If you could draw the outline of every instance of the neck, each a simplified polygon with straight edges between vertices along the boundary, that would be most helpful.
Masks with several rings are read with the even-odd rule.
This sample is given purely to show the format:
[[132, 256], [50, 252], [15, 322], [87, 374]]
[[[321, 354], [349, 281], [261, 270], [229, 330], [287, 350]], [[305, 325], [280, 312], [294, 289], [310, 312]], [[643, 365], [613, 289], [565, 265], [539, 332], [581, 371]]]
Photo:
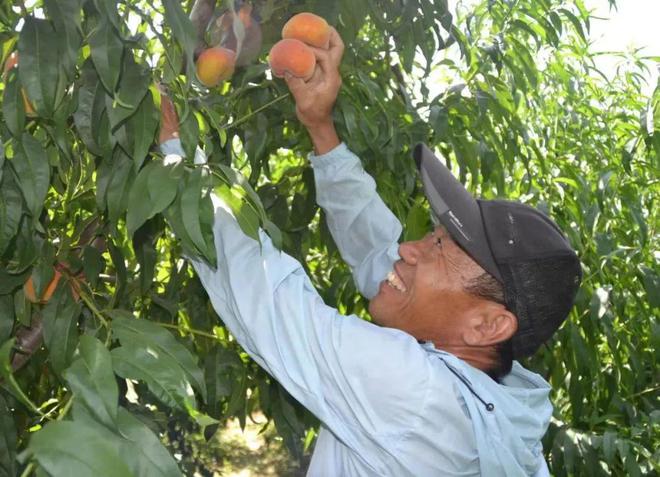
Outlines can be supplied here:
[[472, 366], [482, 371], [487, 372], [492, 369], [497, 362], [498, 358], [497, 352], [495, 346], [481, 347], [477, 347], [461, 345], [441, 344], [436, 341], [434, 344], [436, 348], [452, 354], [466, 362]]

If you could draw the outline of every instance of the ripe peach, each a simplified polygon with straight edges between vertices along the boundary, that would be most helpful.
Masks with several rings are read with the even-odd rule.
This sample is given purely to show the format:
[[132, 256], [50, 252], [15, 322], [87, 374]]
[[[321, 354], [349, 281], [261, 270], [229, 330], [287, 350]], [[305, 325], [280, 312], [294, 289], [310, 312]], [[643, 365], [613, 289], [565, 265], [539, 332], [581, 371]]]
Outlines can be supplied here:
[[302, 41], [306, 44], [320, 48], [328, 48], [330, 35], [330, 28], [326, 20], [319, 16], [308, 12], [303, 12], [292, 17], [284, 26], [282, 32], [283, 39], [296, 39]]
[[221, 82], [231, 77], [234, 71], [236, 56], [234, 51], [221, 47], [213, 47], [205, 50], [199, 55], [196, 64], [197, 75], [199, 79], [205, 86], [210, 87], [216, 86]]
[[[5, 63], [3, 72], [5, 78], [8, 71], [17, 66], [18, 64], [18, 52], [12, 52]], [[28, 117], [34, 117], [36, 114], [34, 108], [28, 98], [24, 88], [21, 88], [22, 98], [23, 96], [24, 108], [25, 112]]]
[[33, 303], [39, 303], [44, 304], [48, 302], [52, 296], [59, 282], [61, 277], [61, 273], [55, 269], [53, 277], [51, 281], [47, 286], [42, 293], [41, 297], [37, 299], [33, 281], [32, 276], [30, 276], [24, 285], [24, 292], [28, 300]]
[[283, 77], [287, 72], [294, 76], [308, 80], [313, 75], [316, 63], [316, 58], [313, 51], [306, 45], [302, 41], [294, 39], [283, 39], [276, 43], [271, 49], [269, 55], [269, 61], [273, 75], [277, 77]]

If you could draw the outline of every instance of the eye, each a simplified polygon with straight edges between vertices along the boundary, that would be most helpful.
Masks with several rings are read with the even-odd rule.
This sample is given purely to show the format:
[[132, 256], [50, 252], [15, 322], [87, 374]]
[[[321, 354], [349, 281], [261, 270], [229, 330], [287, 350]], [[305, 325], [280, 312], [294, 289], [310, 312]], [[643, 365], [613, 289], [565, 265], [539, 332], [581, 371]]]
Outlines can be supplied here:
[[436, 246], [442, 247], [442, 237], [438, 236], [434, 236]]

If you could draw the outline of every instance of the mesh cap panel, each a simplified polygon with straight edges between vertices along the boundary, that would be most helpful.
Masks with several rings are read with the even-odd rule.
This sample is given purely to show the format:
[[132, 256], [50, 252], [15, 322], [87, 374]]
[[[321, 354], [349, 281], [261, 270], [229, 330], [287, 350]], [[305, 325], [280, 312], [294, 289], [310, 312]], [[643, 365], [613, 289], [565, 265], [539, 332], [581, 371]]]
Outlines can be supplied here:
[[518, 318], [518, 330], [512, 338], [513, 354], [515, 359], [532, 355], [557, 329], [567, 317], [572, 307], [581, 279], [581, 270], [579, 261], [574, 254], [554, 257], [521, 261], [511, 261], [499, 264], [504, 280], [507, 306]]

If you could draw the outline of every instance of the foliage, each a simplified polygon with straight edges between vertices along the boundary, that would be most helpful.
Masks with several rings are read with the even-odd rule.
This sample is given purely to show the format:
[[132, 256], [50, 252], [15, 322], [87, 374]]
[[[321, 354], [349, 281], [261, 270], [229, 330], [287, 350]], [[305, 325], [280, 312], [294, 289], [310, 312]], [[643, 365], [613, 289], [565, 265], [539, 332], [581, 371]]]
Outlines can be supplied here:
[[[35, 469], [42, 475], [175, 475], [196, 470], [194, 455], [177, 462], [158, 441], [164, 434], [171, 450], [190, 432], [209, 436], [232, 415], [244, 420], [256, 408], [273, 420], [289, 449], [298, 457], [314, 437], [315, 420], [246, 356], [225, 329], [184, 257], [200, 257], [214, 264], [209, 193], [212, 187], [231, 201], [245, 232], [253, 236], [260, 224], [282, 248], [303, 263], [328, 304], [365, 317], [366, 301], [358, 295], [314, 202], [313, 173], [304, 158], [311, 144], [298, 124], [284, 83], [271, 79], [263, 61], [286, 19], [298, 11], [314, 11], [336, 26], [347, 44], [343, 67], [344, 84], [335, 113], [340, 134], [377, 179], [382, 196], [406, 225], [405, 238], [415, 238], [429, 226], [409, 151], [416, 142], [425, 141], [442, 151], [471, 190], [484, 196], [518, 199], [547, 209], [569, 235], [583, 259], [585, 279], [573, 313], [554, 341], [528, 364], [552, 381], [556, 411], [544, 445], [553, 475], [638, 475], [660, 471], [657, 370], [659, 279], [656, 265], [658, 174], [660, 150], [660, 87], [648, 98], [641, 93], [647, 63], [633, 57], [608, 81], [595, 67], [588, 41], [589, 16], [581, 0], [482, 1], [454, 19], [443, 0], [301, 0], [253, 2], [263, 35], [260, 61], [237, 70], [230, 82], [210, 91], [194, 81], [192, 59], [200, 39], [188, 17], [193, 1], [38, 0], [27, 6], [0, 5], [2, 61], [17, 49], [20, 64], [3, 79], [0, 168], [0, 475], [28, 474]], [[155, 81], [165, 84], [179, 111], [182, 141], [189, 159], [199, 144], [210, 158], [207, 166], [164, 161], [155, 146], [160, 96]], [[44, 305], [27, 302], [22, 285], [31, 276], [39, 297], [52, 278], [55, 266], [64, 276], [51, 300]], [[37, 113], [27, 115], [23, 89]], [[431, 74], [440, 76], [440, 89], [430, 87]]]

